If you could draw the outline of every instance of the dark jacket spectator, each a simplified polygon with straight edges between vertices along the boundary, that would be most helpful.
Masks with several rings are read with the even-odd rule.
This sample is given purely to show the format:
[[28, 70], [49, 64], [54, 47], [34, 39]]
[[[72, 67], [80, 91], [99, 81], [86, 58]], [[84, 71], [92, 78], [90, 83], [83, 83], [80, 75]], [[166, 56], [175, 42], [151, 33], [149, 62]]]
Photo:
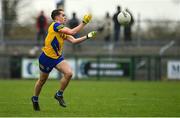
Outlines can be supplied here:
[[[72, 28], [73, 28], [79, 25], [79, 21], [77, 17], [76, 18], [76, 14], [77, 13], [73, 12], [72, 17], [69, 21], [69, 27]], [[75, 35], [76, 39], [78, 35]]]
[[132, 39], [132, 27], [134, 23], [134, 19], [132, 14], [127, 8], [126, 10], [131, 16], [131, 20], [129, 24], [127, 25], [125, 25], [124, 30], [124, 37], [125, 41], [131, 41]]
[[104, 20], [105, 21], [104, 24], [104, 31], [105, 35], [104, 39], [106, 42], [110, 42], [111, 38], [111, 33], [112, 27], [111, 29], [112, 24], [112, 20], [109, 14], [109, 12], [107, 12]]
[[117, 6], [117, 10], [115, 14], [113, 15], [114, 29], [114, 41], [117, 42], [120, 38], [120, 24], [117, 19], [118, 14], [121, 12], [121, 7], [119, 6]]
[[[75, 12], [73, 12], [72, 15], [72, 17], [69, 21], [69, 27], [72, 28], [73, 28], [79, 25], [79, 23], [80, 23], [78, 18], [77, 17]], [[81, 45], [79, 44], [73, 44], [72, 48], [73, 46], [73, 50], [76, 50], [76, 48], [81, 49]], [[77, 38], [79, 37], [79, 33], [75, 33], [77, 34], [73, 35], [76, 39]]]
[[36, 44], [40, 46], [43, 39], [44, 41], [45, 39], [47, 27], [47, 20], [46, 16], [45, 16], [43, 11], [41, 11], [39, 17], [38, 15], [36, 24], [37, 32], [37, 40], [38, 44]]

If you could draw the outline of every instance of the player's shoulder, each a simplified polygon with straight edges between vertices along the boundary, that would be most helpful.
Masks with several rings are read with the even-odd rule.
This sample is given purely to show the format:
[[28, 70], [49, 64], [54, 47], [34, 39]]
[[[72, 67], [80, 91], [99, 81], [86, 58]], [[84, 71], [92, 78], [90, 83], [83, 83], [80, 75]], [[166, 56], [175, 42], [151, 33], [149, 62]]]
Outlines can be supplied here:
[[62, 24], [58, 22], [54, 22], [51, 24], [53, 27], [54, 31], [58, 32], [60, 29], [64, 28], [64, 24]]

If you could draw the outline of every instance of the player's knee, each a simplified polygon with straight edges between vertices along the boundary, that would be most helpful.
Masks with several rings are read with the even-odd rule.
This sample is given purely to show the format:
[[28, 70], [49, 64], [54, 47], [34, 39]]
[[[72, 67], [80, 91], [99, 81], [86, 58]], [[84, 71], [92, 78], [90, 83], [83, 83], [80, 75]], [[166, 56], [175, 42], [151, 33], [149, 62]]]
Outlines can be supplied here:
[[69, 71], [65, 73], [65, 76], [69, 79], [71, 79], [72, 75], [73, 77], [73, 72], [71, 71]]
[[39, 83], [40, 85], [44, 85], [44, 84], [46, 81], [46, 79], [39, 79]]

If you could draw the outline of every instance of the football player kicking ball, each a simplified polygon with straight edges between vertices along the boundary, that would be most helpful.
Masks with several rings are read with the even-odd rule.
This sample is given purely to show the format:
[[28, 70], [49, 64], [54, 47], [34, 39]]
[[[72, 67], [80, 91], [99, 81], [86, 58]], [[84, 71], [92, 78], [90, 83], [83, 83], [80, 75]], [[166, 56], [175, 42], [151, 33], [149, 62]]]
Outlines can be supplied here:
[[72, 70], [71, 68], [65, 59], [64, 59], [62, 51], [63, 51], [64, 41], [66, 40], [72, 43], [79, 43], [86, 40], [87, 39], [95, 38], [96, 36], [96, 31], [93, 31], [84, 36], [75, 39], [72, 35], [73, 35], [80, 31], [86, 24], [90, 22], [92, 16], [89, 14], [84, 15], [82, 22], [76, 27], [72, 29], [65, 27], [64, 25], [66, 22], [66, 17], [64, 11], [61, 9], [57, 9], [52, 11], [51, 18], [52, 16], [53, 21], [49, 27], [47, 37], [46, 35], [45, 43], [44, 47], [42, 49], [42, 53], [39, 58], [40, 77], [37, 81], [35, 85], [34, 91], [34, 95], [31, 99], [33, 104], [33, 107], [35, 111], [39, 111], [40, 110], [38, 98], [42, 88], [44, 84], [48, 78], [49, 74], [53, 68], [55, 68], [60, 72], [61, 72], [65, 75], [60, 80], [60, 86], [59, 90], [55, 94], [54, 98], [58, 101], [60, 106], [65, 107], [66, 107], [65, 101], [64, 101], [63, 97], [63, 93], [68, 84], [71, 79], [72, 75]]

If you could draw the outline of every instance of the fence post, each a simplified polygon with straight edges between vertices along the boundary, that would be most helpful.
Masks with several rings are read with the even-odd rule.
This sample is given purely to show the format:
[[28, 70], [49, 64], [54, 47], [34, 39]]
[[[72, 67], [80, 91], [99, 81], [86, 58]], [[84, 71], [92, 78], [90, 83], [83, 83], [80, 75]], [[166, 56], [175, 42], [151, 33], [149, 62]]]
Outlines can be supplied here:
[[154, 71], [155, 75], [155, 80], [161, 80], [161, 58], [162, 57], [158, 56], [156, 57], [155, 58], [155, 73]]
[[147, 71], [148, 75], [147, 73], [148, 77], [148, 78], [146, 79], [151, 80], [151, 57], [149, 55], [147, 58]]
[[79, 56], [75, 55], [75, 79], [79, 79], [78, 74], [78, 69], [79, 71], [78, 66], [78, 57]]
[[161, 57], [158, 57], [158, 79], [161, 80]]
[[133, 55], [131, 58], [131, 63], [130, 70], [131, 80], [135, 80], [136, 79], [135, 76], [136, 71], [135, 68], [136, 68], [135, 63], [135, 57]]
[[100, 56], [97, 56], [97, 80], [100, 80]]
[[161, 57], [159, 57], [159, 79], [162, 80], [161, 75]]

